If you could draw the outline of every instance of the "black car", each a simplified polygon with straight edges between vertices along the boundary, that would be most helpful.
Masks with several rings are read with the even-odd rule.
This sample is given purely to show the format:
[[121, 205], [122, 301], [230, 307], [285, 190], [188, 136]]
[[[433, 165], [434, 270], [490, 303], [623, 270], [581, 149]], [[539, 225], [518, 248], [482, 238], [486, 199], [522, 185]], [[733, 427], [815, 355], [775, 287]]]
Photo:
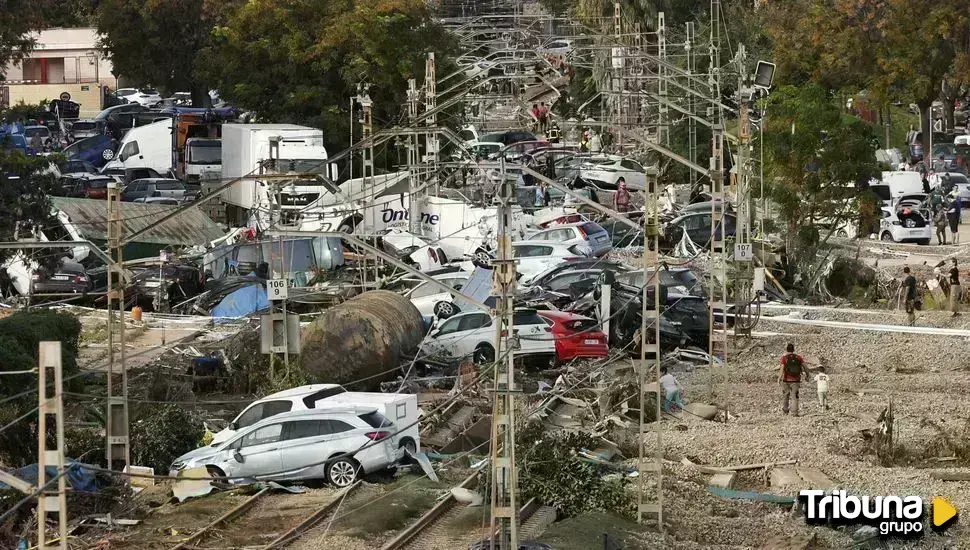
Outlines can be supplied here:
[[84, 294], [91, 291], [92, 283], [83, 266], [79, 263], [67, 258], [61, 258], [56, 268], [52, 270], [43, 266], [38, 267], [32, 275], [30, 290], [32, 301], [37, 297], [48, 295], [52, 298], [67, 294]]
[[628, 271], [630, 268], [619, 262], [611, 261], [595, 258], [578, 258], [566, 260], [528, 279], [519, 280], [520, 287], [544, 287], [550, 283], [554, 278], [567, 271], [593, 269], [597, 269], [601, 271], [611, 271], [616, 273]]
[[205, 280], [201, 268], [192, 264], [170, 263], [161, 264], [155, 263], [149, 263], [132, 269], [133, 275], [130, 286], [126, 290], [126, 302], [133, 301], [144, 308], [156, 311], [167, 310], [203, 292]]
[[[664, 228], [661, 242], [661, 246], [668, 249], [677, 245], [685, 232], [695, 244], [701, 247], [707, 247], [711, 241], [713, 220], [711, 211], [691, 212], [680, 216], [669, 222]], [[733, 237], [736, 230], [736, 216], [732, 214], [725, 214], [725, 238]], [[716, 231], [720, 231], [719, 226]]]
[[521, 142], [532, 141], [537, 141], [536, 136], [530, 132], [526, 131], [511, 130], [509, 131], [486, 134], [479, 137], [478, 142], [497, 142], [502, 143], [506, 146]]

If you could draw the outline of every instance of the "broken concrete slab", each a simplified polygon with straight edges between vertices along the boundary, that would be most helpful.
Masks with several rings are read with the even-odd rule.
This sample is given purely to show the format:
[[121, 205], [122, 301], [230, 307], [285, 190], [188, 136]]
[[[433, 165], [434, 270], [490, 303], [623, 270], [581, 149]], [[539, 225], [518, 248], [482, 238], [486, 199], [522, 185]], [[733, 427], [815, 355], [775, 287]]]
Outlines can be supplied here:
[[731, 488], [735, 480], [737, 473], [735, 472], [720, 472], [712, 475], [707, 484], [714, 487], [727, 488]]
[[690, 403], [685, 406], [683, 412], [706, 420], [711, 420], [715, 418], [718, 410], [716, 406], [700, 403]]
[[803, 481], [794, 468], [786, 467], [777, 467], [771, 469], [769, 476], [771, 489], [778, 491], [801, 487]]
[[212, 479], [199, 479], [202, 478], [212, 478], [204, 465], [199, 467], [189, 468], [184, 469], [179, 472], [178, 477], [188, 479], [179, 479], [173, 484], [172, 488], [173, 496], [179, 500], [179, 502], [183, 502], [189, 498], [204, 496], [212, 492], [215, 488], [212, 484]]
[[799, 476], [804, 482], [801, 489], [830, 489], [835, 487], [835, 483], [826, 475], [819, 470], [813, 468], [801, 467], [796, 467], [795, 470]]

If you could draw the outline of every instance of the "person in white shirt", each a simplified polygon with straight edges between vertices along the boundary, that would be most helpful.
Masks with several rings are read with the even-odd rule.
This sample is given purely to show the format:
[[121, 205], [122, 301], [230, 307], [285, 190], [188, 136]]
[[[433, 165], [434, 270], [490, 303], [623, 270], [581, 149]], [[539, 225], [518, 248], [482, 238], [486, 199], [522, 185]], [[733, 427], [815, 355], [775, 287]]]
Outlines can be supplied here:
[[682, 389], [679, 383], [674, 376], [668, 373], [666, 367], [661, 367], [661, 377], [659, 381], [665, 395], [664, 410], [670, 412], [672, 404], [680, 410], [684, 408], [684, 404], [681, 397], [681, 393]]
[[829, 375], [826, 374], [824, 366], [819, 366], [817, 374], [814, 375], [814, 380], [817, 385], [817, 395], [820, 408], [828, 410], [827, 396], [829, 387]]

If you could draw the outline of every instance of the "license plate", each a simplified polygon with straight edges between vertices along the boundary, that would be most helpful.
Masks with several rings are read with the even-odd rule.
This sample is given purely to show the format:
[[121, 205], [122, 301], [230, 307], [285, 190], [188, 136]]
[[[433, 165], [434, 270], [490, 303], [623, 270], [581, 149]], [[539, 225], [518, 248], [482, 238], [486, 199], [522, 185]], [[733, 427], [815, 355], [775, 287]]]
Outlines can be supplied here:
[[912, 229], [908, 231], [909, 235], [913, 236], [917, 236], [921, 235], [924, 231], [917, 229]]
[[584, 339], [584, 344], [589, 345], [594, 345], [599, 344], [599, 340], [593, 339], [586, 339], [585, 341]]
[[69, 277], [65, 275], [56, 275], [51, 278], [51, 279], [57, 281], [65, 281], [69, 279]]
[[160, 286], [160, 282], [158, 281], [146, 281], [144, 284], [145, 287], [150, 288], [156, 288]]

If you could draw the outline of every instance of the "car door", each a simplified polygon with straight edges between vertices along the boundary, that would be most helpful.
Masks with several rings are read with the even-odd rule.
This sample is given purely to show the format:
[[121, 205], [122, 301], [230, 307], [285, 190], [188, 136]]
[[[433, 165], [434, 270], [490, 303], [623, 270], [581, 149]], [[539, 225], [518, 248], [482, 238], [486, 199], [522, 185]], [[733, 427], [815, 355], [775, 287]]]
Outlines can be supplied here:
[[283, 428], [283, 437], [281, 447], [281, 453], [282, 469], [287, 472], [287, 477], [300, 474], [303, 469], [318, 464], [324, 458], [335, 453], [328, 444], [328, 420], [312, 419], [284, 422]]
[[451, 318], [444, 322], [438, 330], [427, 338], [422, 347], [423, 350], [426, 355], [443, 355], [448, 356], [455, 355], [452, 348], [455, 341], [460, 337], [459, 330], [461, 320], [464, 315], [459, 315]]
[[272, 474], [278, 474], [282, 469], [281, 453], [280, 449], [283, 425], [282, 423], [273, 423], [254, 430], [239, 440], [239, 446], [238, 450], [243, 462], [233, 459], [232, 475], [245, 477]]
[[519, 338], [519, 349], [517, 353], [526, 354], [555, 353], [555, 347], [554, 337], [548, 326], [538, 315], [534, 310], [513, 312], [513, 331]]
[[459, 357], [466, 357], [472, 355], [480, 343], [485, 342], [492, 342], [494, 339], [494, 327], [491, 319], [486, 313], [480, 312], [467, 313], [462, 317], [458, 332], [459, 336], [453, 340], [453, 344], [454, 354]]

